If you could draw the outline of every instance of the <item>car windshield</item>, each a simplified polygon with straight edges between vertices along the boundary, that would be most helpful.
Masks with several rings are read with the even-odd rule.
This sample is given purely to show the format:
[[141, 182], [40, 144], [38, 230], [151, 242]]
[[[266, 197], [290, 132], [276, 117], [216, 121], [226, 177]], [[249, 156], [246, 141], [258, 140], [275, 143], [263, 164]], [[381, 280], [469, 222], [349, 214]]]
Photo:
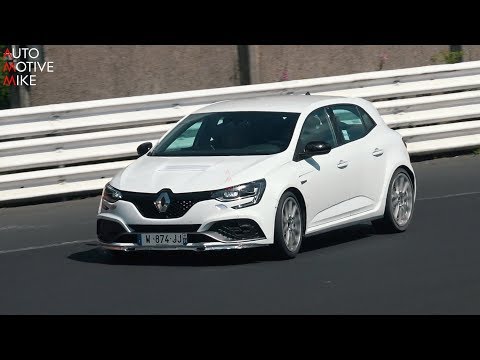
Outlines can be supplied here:
[[151, 156], [223, 156], [266, 155], [278, 153], [286, 150], [291, 140], [294, 129], [300, 113], [270, 112], [246, 112], [223, 112], [192, 114], [163, 138], [152, 151]]

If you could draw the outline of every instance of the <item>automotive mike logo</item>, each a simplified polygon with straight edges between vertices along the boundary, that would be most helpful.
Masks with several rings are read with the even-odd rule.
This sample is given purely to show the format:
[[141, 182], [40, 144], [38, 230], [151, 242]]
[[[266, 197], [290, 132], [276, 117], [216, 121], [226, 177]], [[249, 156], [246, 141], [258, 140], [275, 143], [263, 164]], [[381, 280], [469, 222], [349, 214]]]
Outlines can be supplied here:
[[3, 68], [3, 72], [9, 74], [5, 76], [3, 83], [4, 86], [36, 86], [36, 72], [54, 72], [53, 66], [54, 62], [39, 62], [38, 60], [40, 55], [38, 49], [34, 48], [26, 48], [13, 48], [12, 51], [8, 48], [3, 52], [3, 59], [5, 62]]

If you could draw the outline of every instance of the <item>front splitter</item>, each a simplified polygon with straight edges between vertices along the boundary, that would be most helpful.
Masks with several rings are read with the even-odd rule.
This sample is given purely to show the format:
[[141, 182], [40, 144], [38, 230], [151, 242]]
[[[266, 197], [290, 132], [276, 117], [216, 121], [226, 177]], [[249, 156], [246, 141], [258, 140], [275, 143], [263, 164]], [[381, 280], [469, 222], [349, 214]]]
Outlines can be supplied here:
[[97, 242], [102, 248], [110, 250], [124, 251], [128, 252], [133, 251], [146, 251], [144, 250], [153, 251], [200, 251], [223, 250], [229, 250], [251, 248], [267, 246], [271, 244], [266, 243], [266, 239], [260, 239], [258, 240], [243, 242], [235, 242], [221, 243], [217, 242], [203, 243], [191, 243], [184, 246], [142, 246], [136, 243], [106, 243], [99, 241]]

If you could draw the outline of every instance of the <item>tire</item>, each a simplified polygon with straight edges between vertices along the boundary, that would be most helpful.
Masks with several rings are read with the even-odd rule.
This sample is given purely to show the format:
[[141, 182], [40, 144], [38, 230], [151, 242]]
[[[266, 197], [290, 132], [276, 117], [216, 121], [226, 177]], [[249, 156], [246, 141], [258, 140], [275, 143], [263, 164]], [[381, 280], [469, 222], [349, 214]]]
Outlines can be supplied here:
[[304, 229], [303, 212], [300, 203], [293, 192], [287, 191], [280, 198], [276, 213], [274, 235], [273, 253], [276, 259], [291, 259], [296, 257], [300, 249], [304, 235]]
[[[404, 169], [399, 168], [393, 174], [389, 184], [384, 214], [383, 218], [372, 221], [372, 223], [376, 230], [382, 233], [396, 233], [405, 231], [408, 227], [412, 219], [414, 208], [414, 186], [408, 173]], [[398, 193], [398, 189], [400, 189], [400, 196]], [[402, 205], [397, 205], [399, 201]]]

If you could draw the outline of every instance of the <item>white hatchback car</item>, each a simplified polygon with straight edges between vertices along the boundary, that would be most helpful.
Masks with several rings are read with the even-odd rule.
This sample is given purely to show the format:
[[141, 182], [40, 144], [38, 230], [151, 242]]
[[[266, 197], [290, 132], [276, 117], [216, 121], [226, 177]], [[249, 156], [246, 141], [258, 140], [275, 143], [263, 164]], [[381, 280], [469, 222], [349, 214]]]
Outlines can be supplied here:
[[302, 95], [285, 95], [218, 102], [204, 107], [185, 117], [163, 136], [156, 146], [146, 142], [138, 147], [139, 158], [115, 176], [104, 189], [97, 217], [97, 234], [102, 247], [111, 250], [200, 250], [236, 249], [271, 245], [280, 258], [294, 258], [299, 251], [303, 238], [329, 230], [371, 220], [376, 227], [393, 232], [404, 231], [411, 221], [416, 193], [415, 176], [405, 144], [399, 134], [387, 126], [373, 105], [364, 99]]

